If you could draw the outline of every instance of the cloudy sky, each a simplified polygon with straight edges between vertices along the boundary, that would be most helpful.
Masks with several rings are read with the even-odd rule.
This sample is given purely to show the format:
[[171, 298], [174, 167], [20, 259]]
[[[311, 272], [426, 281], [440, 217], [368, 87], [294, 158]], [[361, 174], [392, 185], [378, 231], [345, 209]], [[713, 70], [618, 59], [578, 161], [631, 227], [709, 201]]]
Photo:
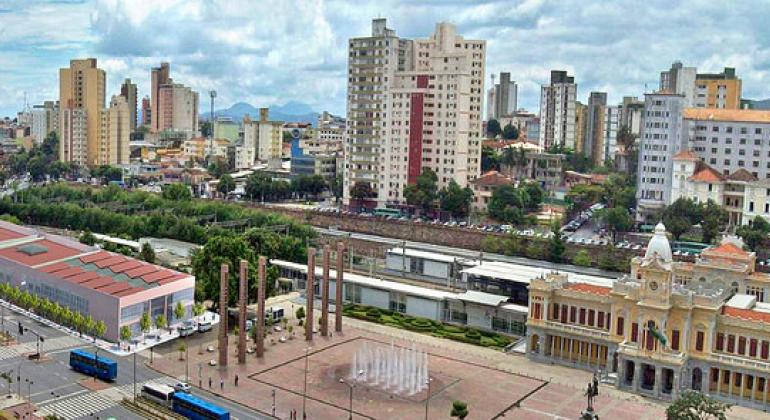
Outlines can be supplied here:
[[579, 99], [584, 101], [592, 90], [607, 91], [612, 101], [655, 88], [661, 71], [677, 59], [704, 72], [718, 72], [725, 66], [735, 67], [743, 82], [744, 98], [770, 98], [770, 26], [770, 2], [766, 1], [660, 0], [599, 1], [583, 0], [379, 0], [375, 1], [295, 0], [0, 0], [0, 115], [12, 115], [23, 107], [25, 91], [31, 104], [58, 97], [58, 69], [77, 57], [96, 57], [108, 76], [107, 96], [118, 93], [120, 82], [128, 76], [138, 84], [141, 96], [149, 92], [150, 67], [169, 60], [173, 78], [202, 92], [216, 88], [222, 108], [240, 100], [259, 106], [282, 104], [291, 100], [309, 103], [315, 110], [345, 111], [346, 39], [369, 34], [371, 18], [384, 16], [401, 37], [428, 37], [437, 21], [453, 21], [465, 37], [488, 40], [487, 75], [508, 70], [519, 84], [520, 107], [537, 110], [540, 84], [547, 81], [550, 69], [565, 69], [574, 74], [579, 86]]

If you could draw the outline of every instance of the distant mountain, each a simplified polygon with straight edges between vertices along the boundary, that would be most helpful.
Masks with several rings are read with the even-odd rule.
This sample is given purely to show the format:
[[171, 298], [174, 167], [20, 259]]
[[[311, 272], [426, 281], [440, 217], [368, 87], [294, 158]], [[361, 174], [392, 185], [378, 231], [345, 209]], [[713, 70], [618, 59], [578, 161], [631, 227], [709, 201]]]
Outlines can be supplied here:
[[[273, 121], [298, 122], [308, 122], [315, 126], [319, 113], [315, 112], [309, 105], [299, 102], [290, 101], [284, 105], [270, 106], [269, 119]], [[214, 110], [215, 118], [221, 116], [229, 117], [236, 121], [241, 121], [244, 115], [248, 114], [253, 119], [259, 119], [259, 108], [243, 102], [239, 102], [226, 109]], [[210, 114], [208, 111], [200, 114], [201, 120], [209, 120]]]
[[750, 108], [752, 109], [763, 110], [770, 110], [770, 99], [766, 99], [762, 100], [744, 100], [750, 103]]

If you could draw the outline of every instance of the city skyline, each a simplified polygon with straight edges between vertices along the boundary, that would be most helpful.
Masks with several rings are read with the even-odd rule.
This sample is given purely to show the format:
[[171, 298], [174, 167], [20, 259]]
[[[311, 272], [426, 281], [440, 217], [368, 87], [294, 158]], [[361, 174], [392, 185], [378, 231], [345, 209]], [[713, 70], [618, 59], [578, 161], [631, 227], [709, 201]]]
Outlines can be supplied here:
[[[137, 83], [140, 98], [150, 93], [150, 68], [168, 60], [175, 69], [176, 79], [200, 92], [217, 89], [219, 109], [241, 101], [258, 106], [279, 105], [293, 100], [340, 114], [344, 114], [348, 39], [366, 34], [372, 17], [386, 17], [396, 32], [410, 38], [432, 32], [439, 21], [452, 22], [467, 38], [487, 40], [488, 48], [485, 88], [490, 84], [489, 75], [508, 70], [519, 87], [519, 106], [536, 112], [541, 85], [547, 83], [550, 70], [561, 69], [575, 75], [579, 100], [584, 100], [590, 91], [608, 91], [608, 103], [618, 102], [625, 95], [639, 96], [656, 88], [659, 73], [677, 59], [704, 72], [718, 72], [725, 66], [734, 67], [744, 82], [744, 98], [761, 99], [770, 96], [762, 84], [770, 68], [770, 50], [762, 24], [765, 11], [750, 4], [733, 5], [728, 9], [700, 1], [684, 2], [672, 8], [663, 2], [648, 2], [642, 7], [626, 1], [603, 6], [598, 3], [531, 1], [489, 1], [468, 5], [463, 2], [432, 2], [415, 6], [398, 1], [357, 4], [338, 1], [248, 2], [168, 2], [143, 5], [130, 1], [10, 1], [0, 8], [1, 49], [6, 66], [0, 70], [0, 115], [12, 116], [23, 107], [25, 91], [30, 105], [57, 97], [57, 70], [74, 58], [96, 57], [107, 73], [107, 95], [117, 94], [123, 79], [130, 78]], [[19, 25], [26, 19], [34, 19], [35, 25]]]

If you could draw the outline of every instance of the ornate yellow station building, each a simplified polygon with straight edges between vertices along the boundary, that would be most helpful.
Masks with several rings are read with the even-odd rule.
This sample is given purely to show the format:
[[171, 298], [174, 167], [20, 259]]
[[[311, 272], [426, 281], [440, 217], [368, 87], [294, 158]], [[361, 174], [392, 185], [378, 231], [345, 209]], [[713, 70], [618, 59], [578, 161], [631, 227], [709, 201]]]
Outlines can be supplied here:
[[720, 245], [705, 250], [694, 263], [674, 262], [664, 226], [659, 223], [644, 256], [632, 259], [630, 274], [613, 281], [612, 286], [572, 282], [566, 274], [554, 273], [531, 281], [527, 330], [527, 354], [531, 359], [551, 363], [557, 363], [600, 372], [603, 377], [615, 381], [616, 387], [637, 393], [665, 399], [674, 399], [680, 391], [693, 389], [730, 403], [767, 410], [770, 387], [770, 335], [770, 275], [755, 271], [756, 258], [754, 253], [744, 251], [738, 239], [727, 238]]

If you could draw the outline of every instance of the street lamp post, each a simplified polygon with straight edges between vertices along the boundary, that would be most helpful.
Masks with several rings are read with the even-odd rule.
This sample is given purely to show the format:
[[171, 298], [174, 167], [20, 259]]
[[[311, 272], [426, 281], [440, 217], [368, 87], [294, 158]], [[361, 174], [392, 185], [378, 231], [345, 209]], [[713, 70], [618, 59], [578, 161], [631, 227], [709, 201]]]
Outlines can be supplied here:
[[354, 385], [351, 383], [346, 382], [343, 378], [339, 378], [339, 382], [348, 386], [349, 390], [349, 420], [353, 420], [353, 389]]
[[304, 373], [303, 396], [303, 420], [307, 418], [306, 409], [307, 384], [308, 368], [308, 364], [309, 348], [305, 348], [305, 362]]
[[427, 393], [425, 409], [425, 420], [428, 420], [429, 410], [429, 404], [431, 397], [431, 383], [434, 379], [429, 377], [427, 380]]
[[137, 349], [134, 349], [133, 358], [133, 400], [135, 403], [136, 399], [136, 355]]
[[274, 388], [271, 393], [272, 395], [272, 416], [275, 417], [276, 413], [276, 392]]
[[189, 384], [189, 366], [188, 347], [186, 342], [187, 340], [186, 336], [184, 340], [185, 350], [185, 382]]
[[28, 412], [30, 415], [31, 418], [31, 386], [35, 383], [31, 380], [27, 379], [25, 379], [25, 382], [27, 382], [28, 388]]

